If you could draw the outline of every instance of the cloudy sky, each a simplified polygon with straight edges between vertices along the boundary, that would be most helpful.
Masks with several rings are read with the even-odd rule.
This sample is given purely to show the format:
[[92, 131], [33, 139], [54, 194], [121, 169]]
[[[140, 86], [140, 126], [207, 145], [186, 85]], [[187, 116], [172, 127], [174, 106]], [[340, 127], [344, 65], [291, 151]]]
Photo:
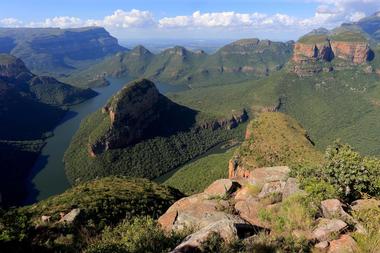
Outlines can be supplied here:
[[380, 10], [380, 0], [8, 0], [0, 2], [0, 27], [59, 27], [63, 28], [89, 26], [103, 26], [114, 35], [120, 39], [124, 40], [129, 38], [133, 39], [156, 38], [175, 39], [179, 38], [186, 39], [232, 39], [248, 37], [268, 38], [274, 40], [284, 40], [295, 39], [314, 28], [323, 27], [332, 28], [344, 22], [352, 22]]

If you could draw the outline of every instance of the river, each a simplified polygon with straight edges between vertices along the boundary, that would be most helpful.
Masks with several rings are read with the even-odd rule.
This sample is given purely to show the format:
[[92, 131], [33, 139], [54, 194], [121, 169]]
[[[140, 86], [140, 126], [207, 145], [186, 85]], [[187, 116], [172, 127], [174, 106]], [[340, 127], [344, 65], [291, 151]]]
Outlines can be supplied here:
[[[80, 104], [72, 106], [63, 119], [53, 131], [54, 135], [46, 140], [46, 144], [43, 149], [31, 171], [31, 174], [28, 181], [28, 195], [24, 204], [30, 204], [56, 194], [61, 193], [70, 187], [70, 185], [65, 174], [63, 160], [64, 152], [68, 147], [73, 136], [79, 127], [81, 120], [91, 113], [102, 107], [108, 100], [114, 94], [123, 87], [128, 80], [124, 79], [109, 79], [111, 85], [94, 89], [99, 95]], [[159, 91], [164, 94], [168, 92], [175, 92], [183, 90], [188, 88], [181, 86], [175, 86], [164, 84], [156, 84]]]

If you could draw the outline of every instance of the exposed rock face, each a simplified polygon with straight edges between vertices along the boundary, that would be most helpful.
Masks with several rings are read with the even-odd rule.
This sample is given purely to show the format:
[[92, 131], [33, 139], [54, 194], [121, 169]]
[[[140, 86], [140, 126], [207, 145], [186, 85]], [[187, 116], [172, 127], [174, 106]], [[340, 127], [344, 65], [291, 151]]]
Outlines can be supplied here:
[[[103, 107], [102, 111], [106, 122], [102, 134], [89, 142], [89, 152], [91, 156], [95, 156], [109, 149], [122, 148], [135, 143], [140, 140], [159, 134], [168, 134], [175, 131], [189, 128], [193, 123], [196, 112], [192, 110], [174, 103], [159, 93], [153, 82], [144, 79], [130, 83], [122, 89]], [[181, 115], [184, 119], [180, 120]]]
[[0, 28], [0, 42], [3, 41], [7, 43], [0, 43], [0, 52], [11, 54], [23, 60], [28, 68], [34, 73], [38, 74], [55, 73], [66, 73], [75, 70], [73, 64], [77, 61], [87, 61], [102, 58], [106, 56], [126, 49], [118, 45], [117, 39], [111, 36], [104, 28], [98, 27], [89, 27], [85, 28], [71, 29], [49, 28]]
[[[329, 72], [333, 70], [333, 66], [323, 66], [317, 63], [323, 63], [330, 62], [334, 59], [339, 59], [344, 61], [348, 65], [356, 65], [365, 63], [373, 58], [373, 51], [371, 50], [367, 41], [347, 41], [330, 39], [327, 35], [315, 36], [311, 35], [310, 37], [306, 36], [295, 44], [292, 60], [293, 64], [293, 72], [300, 76], [310, 76], [316, 73], [323, 72]], [[341, 65], [337, 69], [342, 67]]]
[[220, 128], [227, 129], [232, 129], [238, 126], [238, 125], [247, 121], [249, 117], [247, 111], [243, 109], [239, 111], [233, 111], [230, 118], [225, 118], [212, 121], [205, 122], [199, 126], [202, 128], [215, 130]]
[[333, 51], [330, 44], [330, 41], [326, 40], [325, 42], [313, 44], [300, 43], [296, 43], [294, 46], [294, 51], [293, 55], [292, 60], [297, 63], [307, 63], [311, 61], [321, 60], [330, 61], [333, 59], [334, 55]]
[[332, 51], [334, 52], [335, 57], [356, 64], [362, 64], [366, 62], [369, 58], [370, 53], [370, 49], [368, 43], [366, 42], [352, 42], [336, 41], [332, 41], [331, 44]]

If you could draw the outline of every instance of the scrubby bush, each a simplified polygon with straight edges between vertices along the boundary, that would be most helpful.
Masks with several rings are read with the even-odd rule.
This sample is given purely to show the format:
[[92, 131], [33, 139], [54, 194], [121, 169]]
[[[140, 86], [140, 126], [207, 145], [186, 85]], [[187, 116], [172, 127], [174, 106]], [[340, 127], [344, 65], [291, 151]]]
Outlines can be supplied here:
[[322, 170], [322, 175], [324, 179], [331, 184], [337, 186], [340, 195], [343, 199], [350, 200], [357, 199], [365, 194], [374, 195], [378, 195], [380, 192], [379, 175], [380, 177], [380, 160], [374, 158], [362, 156], [350, 146], [336, 141], [333, 145], [329, 146], [326, 151], [326, 162]]
[[181, 242], [181, 240], [185, 237], [187, 233], [165, 233], [157, 223], [151, 217], [137, 217], [131, 220], [126, 220], [115, 227], [107, 227], [104, 231], [100, 240], [93, 243], [86, 251], [88, 253], [112, 253], [116, 252], [135, 253], [149, 253], [168, 252]]

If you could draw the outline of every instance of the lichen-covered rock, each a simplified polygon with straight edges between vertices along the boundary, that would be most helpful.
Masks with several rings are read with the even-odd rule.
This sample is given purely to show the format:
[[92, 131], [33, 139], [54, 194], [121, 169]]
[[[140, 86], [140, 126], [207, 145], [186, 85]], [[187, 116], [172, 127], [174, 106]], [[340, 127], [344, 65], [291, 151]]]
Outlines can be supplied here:
[[264, 184], [261, 191], [258, 196], [260, 198], [265, 198], [273, 194], [281, 194], [281, 197], [286, 184], [286, 182], [282, 181], [276, 181], [274, 182], [269, 182]]
[[319, 241], [323, 241], [331, 239], [332, 235], [335, 235], [340, 233], [345, 229], [347, 228], [347, 224], [341, 220], [337, 219], [328, 219], [322, 218], [318, 220], [318, 224], [316, 228], [313, 232], [312, 234], [313, 238]]

